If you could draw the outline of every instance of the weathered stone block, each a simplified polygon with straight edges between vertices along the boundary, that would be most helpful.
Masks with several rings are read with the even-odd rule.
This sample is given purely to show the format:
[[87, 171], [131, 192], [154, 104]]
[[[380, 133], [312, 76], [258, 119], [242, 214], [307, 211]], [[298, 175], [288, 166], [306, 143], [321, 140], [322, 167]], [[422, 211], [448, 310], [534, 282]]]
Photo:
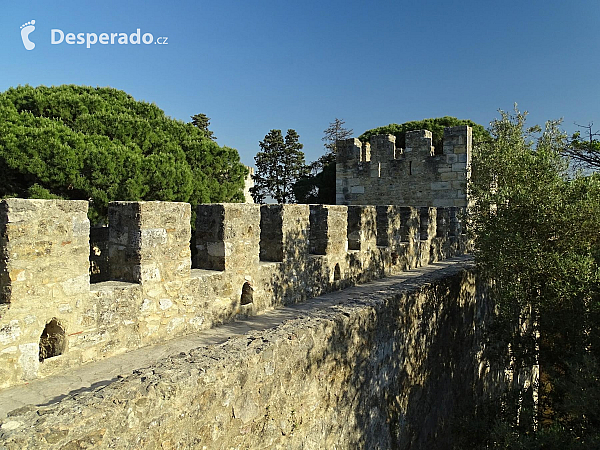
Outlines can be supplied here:
[[348, 250], [347, 231], [347, 207], [343, 206], [325, 205], [310, 205], [310, 226], [309, 243], [310, 253], [315, 254], [335, 254], [339, 255]]
[[420, 210], [420, 238], [422, 241], [426, 241], [436, 236], [437, 209], [438, 208], [432, 207], [421, 207]]
[[450, 189], [450, 182], [444, 181], [440, 181], [438, 182], [433, 182], [430, 184], [431, 190], [435, 191], [444, 190]]
[[399, 207], [401, 218], [401, 233], [402, 241], [414, 245], [420, 238], [420, 218], [419, 211], [414, 207]]
[[394, 247], [402, 241], [401, 217], [398, 207], [393, 205], [381, 205], [376, 206], [377, 220], [377, 245]]
[[354, 206], [348, 206], [348, 248], [351, 250], [359, 250], [363, 251], [373, 249], [377, 244], [377, 214], [375, 206]]
[[454, 237], [461, 236], [463, 228], [462, 227], [462, 221], [467, 211], [462, 208], [453, 206], [453, 207], [448, 208], [449, 220], [449, 236]]
[[310, 213], [309, 205], [261, 205], [260, 242], [260, 259], [264, 261], [289, 262], [294, 261], [298, 263], [306, 259], [308, 252], [308, 243], [309, 217]]
[[434, 152], [434, 149], [432, 145], [432, 132], [426, 130], [407, 131], [405, 138], [406, 145], [405, 154], [410, 153], [412, 157], [426, 157], [433, 156]]
[[396, 158], [396, 144], [395, 146], [396, 137], [393, 135], [375, 135], [370, 138], [371, 157], [371, 161], [385, 162]]
[[442, 207], [438, 207], [436, 214], [436, 237], [445, 239], [448, 237], [450, 229], [450, 212], [449, 208]]
[[451, 172], [451, 167], [448, 167], [449, 172], [441, 173], [440, 176], [441, 181], [451, 181], [458, 180], [460, 177], [460, 173], [456, 172]]
[[466, 182], [464, 181], [452, 181], [451, 184], [451, 189], [462, 190], [464, 190], [466, 187]]
[[381, 166], [379, 162], [372, 162], [370, 166], [370, 177], [373, 178], [379, 178], [381, 175]]
[[169, 281], [177, 278], [188, 277], [191, 266], [191, 259], [189, 245], [191, 230], [190, 220], [191, 214], [190, 204], [185, 203], [163, 202], [110, 202], [109, 207], [109, 270], [112, 279], [138, 283]]
[[450, 154], [445, 155], [447, 165], [448, 164], [452, 164], [458, 162], [459, 162], [459, 155], [450, 153]]
[[433, 203], [434, 203], [434, 206], [439, 207], [451, 207], [455, 206], [455, 204], [454, 199], [435, 199]]
[[89, 222], [87, 218], [88, 203], [83, 201], [49, 200], [38, 200], [11, 198], [0, 201], [0, 303], [12, 303], [13, 298], [26, 301], [34, 296], [43, 302], [49, 300], [37, 296], [36, 292], [43, 295], [48, 291], [37, 289], [41, 285], [47, 285], [51, 291], [57, 286], [81, 283], [84, 291], [89, 288]]
[[340, 140], [336, 141], [337, 155], [337, 161], [343, 163], [348, 163], [352, 161], [363, 161], [362, 156], [362, 144], [360, 140], [356, 138], [349, 138], [351, 139]]
[[248, 268], [254, 267], [258, 264], [260, 248], [260, 205], [250, 204], [198, 204], [196, 226], [196, 242], [197, 254], [195, 267], [203, 269], [218, 270], [236, 270], [243, 271]]

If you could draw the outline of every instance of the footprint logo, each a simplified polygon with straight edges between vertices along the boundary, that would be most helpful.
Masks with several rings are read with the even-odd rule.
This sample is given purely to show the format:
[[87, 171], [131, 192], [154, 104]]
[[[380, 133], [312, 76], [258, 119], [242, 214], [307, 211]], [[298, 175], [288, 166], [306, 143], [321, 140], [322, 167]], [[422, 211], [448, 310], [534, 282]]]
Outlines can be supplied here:
[[31, 21], [26, 23], [21, 26], [21, 34], [22, 40], [26, 50], [32, 50], [35, 48], [35, 44], [29, 40], [29, 36], [35, 29], [35, 20], [31, 20]]

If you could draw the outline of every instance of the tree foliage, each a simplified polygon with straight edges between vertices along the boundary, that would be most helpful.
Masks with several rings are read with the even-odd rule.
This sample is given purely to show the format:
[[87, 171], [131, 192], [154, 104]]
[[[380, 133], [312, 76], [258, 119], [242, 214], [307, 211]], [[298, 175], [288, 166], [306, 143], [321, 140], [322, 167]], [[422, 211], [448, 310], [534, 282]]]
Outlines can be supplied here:
[[335, 162], [326, 165], [317, 174], [308, 173], [297, 181], [293, 186], [294, 195], [298, 203], [307, 204], [336, 204], [336, 188], [335, 184], [336, 176], [336, 167]]
[[280, 203], [290, 203], [294, 201], [293, 185], [307, 170], [304, 159], [304, 153], [300, 150], [304, 147], [299, 141], [299, 136], [295, 130], [289, 128], [284, 140], [281, 130], [273, 129], [265, 136], [264, 140], [259, 142], [261, 149], [255, 156], [256, 170], [253, 176], [254, 184], [250, 191], [256, 203], [263, 203], [268, 195]]
[[545, 129], [525, 127], [525, 115], [515, 110], [513, 116], [501, 111], [501, 118], [491, 123], [491, 139], [476, 146], [473, 156], [471, 197], [474, 202], [470, 216], [475, 245], [475, 257], [483, 275], [494, 281], [491, 292], [497, 306], [498, 317], [490, 342], [510, 343], [511, 359], [503, 362], [518, 373], [538, 362], [542, 375], [539, 406], [534, 410], [535, 420], [523, 421], [522, 401], [526, 393], [520, 392], [513, 396], [517, 401], [501, 421], [497, 411], [490, 417], [492, 433], [481, 436], [481, 448], [597, 448], [600, 436], [600, 410], [598, 406], [600, 367], [600, 177], [569, 176], [563, 153], [568, 144], [566, 136], [559, 128], [559, 122], [547, 122]]
[[247, 169], [241, 164], [237, 150], [219, 146], [193, 125], [169, 118], [156, 105], [134, 100], [131, 96], [117, 89], [67, 85], [52, 87], [41, 86], [36, 88], [27, 85], [9, 89], [0, 95], [0, 197], [14, 196], [36, 198], [86, 199], [90, 201], [90, 218], [94, 223], [106, 220], [108, 202], [114, 200], [156, 200], [189, 202], [193, 205], [205, 202], [242, 201], [242, 190]]
[[368, 142], [372, 136], [383, 134], [390, 134], [396, 136], [396, 147], [405, 148], [405, 135], [407, 131], [423, 130], [424, 129], [432, 132], [432, 144], [435, 148], [436, 154], [441, 154], [443, 147], [443, 140], [444, 128], [463, 125], [471, 126], [473, 130], [473, 138], [474, 142], [484, 141], [489, 139], [489, 135], [483, 126], [476, 123], [470, 120], [463, 120], [448, 116], [439, 118], [423, 119], [424, 120], [406, 122], [402, 124], [391, 124], [365, 131], [359, 138], [362, 142]]
[[345, 128], [345, 120], [336, 118], [329, 124], [328, 128], [323, 131], [324, 135], [322, 138], [326, 151], [324, 155], [323, 155], [310, 165], [311, 171], [316, 172], [321, 171], [328, 165], [336, 163], [337, 147], [337, 142], [352, 137], [354, 130]]
[[209, 130], [208, 128], [210, 124], [210, 119], [206, 114], [199, 113], [191, 116], [192, 121], [191, 122], [193, 125], [202, 130], [206, 138], [213, 140], [218, 139], [214, 135], [213, 131]]
[[579, 132], [574, 133], [571, 139], [570, 144], [565, 150], [565, 154], [569, 156], [575, 164], [577, 166], [584, 169], [590, 169], [596, 171], [600, 171], [600, 140], [598, 139], [600, 136], [600, 132], [595, 132], [593, 129], [593, 123], [591, 123], [586, 126], [579, 126], [585, 129], [584, 136]]
[[325, 153], [309, 165], [307, 173], [303, 176], [294, 184], [293, 189], [297, 202], [305, 204], [335, 204], [336, 200], [336, 190], [335, 186], [336, 168], [337, 142], [341, 140], [350, 138], [353, 134], [353, 130], [344, 127], [345, 121], [341, 119], [335, 118], [324, 131], [324, 135], [322, 139], [324, 141]]

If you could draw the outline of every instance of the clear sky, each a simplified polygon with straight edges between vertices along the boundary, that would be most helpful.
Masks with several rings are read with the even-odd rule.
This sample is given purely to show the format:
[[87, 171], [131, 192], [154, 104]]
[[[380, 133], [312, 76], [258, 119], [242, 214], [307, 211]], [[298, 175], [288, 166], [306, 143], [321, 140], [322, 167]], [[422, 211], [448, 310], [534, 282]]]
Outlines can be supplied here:
[[[207, 113], [219, 144], [237, 148], [244, 163], [251, 165], [259, 143], [270, 129], [297, 129], [308, 161], [323, 154], [322, 132], [335, 117], [343, 118], [356, 135], [376, 126], [447, 115], [473, 120], [487, 126], [500, 109], [510, 110], [514, 102], [530, 112], [531, 125], [562, 117], [566, 131], [575, 132], [574, 122], [585, 124], [593, 120], [600, 129], [600, 4], [599, 0], [543, 1], [539, 0], [501, 1], [322, 1], [202, 1], [106, 0], [101, 2], [32, 0], [25, 2], [3, 0], [0, 7], [0, 91], [20, 84], [41, 85], [79, 84], [116, 87], [143, 101], [154, 102], [172, 117], [186, 121], [195, 113]], [[151, 32], [153, 39], [167, 37], [167, 44], [83, 44], [51, 43], [51, 29], [60, 29], [65, 33], [135, 33], [139, 27], [141, 35]], [[21, 26], [35, 19], [35, 30], [28, 35], [36, 47], [28, 52], [22, 41]]]

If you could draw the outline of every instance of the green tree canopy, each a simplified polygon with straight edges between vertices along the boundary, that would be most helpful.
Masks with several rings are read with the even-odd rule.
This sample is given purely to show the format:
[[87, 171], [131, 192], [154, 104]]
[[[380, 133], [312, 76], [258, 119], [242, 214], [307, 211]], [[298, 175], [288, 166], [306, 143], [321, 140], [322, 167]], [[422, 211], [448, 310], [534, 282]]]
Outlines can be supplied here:
[[[533, 412], [535, 420], [526, 420], [526, 399], [532, 392], [516, 392], [512, 406], [505, 401], [492, 414], [485, 426], [487, 433], [476, 433], [480, 446], [471, 441], [472, 448], [544, 448], [551, 449], [598, 448], [600, 440], [600, 305], [600, 176], [570, 176], [562, 154], [569, 145], [557, 122], [548, 122], [544, 130], [539, 127], [525, 128], [525, 115], [517, 111], [512, 115], [501, 111], [501, 118], [491, 123], [491, 139], [474, 148], [470, 189], [473, 205], [469, 216], [474, 239], [476, 260], [482, 274], [493, 281], [490, 292], [496, 302], [498, 315], [488, 348], [500, 343], [510, 344], [511, 359], [503, 362], [518, 373], [539, 362], [543, 382], [540, 386], [540, 404]], [[500, 409], [508, 413], [501, 418]]]
[[212, 140], [216, 140], [217, 139], [213, 132], [207, 128], [210, 126], [210, 118], [204, 114], [200, 113], [191, 116], [192, 121], [191, 122], [192, 124], [204, 132], [205, 137]]
[[307, 173], [298, 180], [293, 186], [294, 195], [298, 203], [309, 204], [335, 204], [336, 198], [335, 180], [336, 174], [337, 141], [350, 138], [353, 134], [353, 130], [344, 127], [345, 121], [341, 119], [335, 118], [323, 132], [324, 135], [322, 139], [326, 150], [324, 155], [320, 156], [317, 160], [309, 164]]
[[293, 186], [294, 195], [298, 203], [307, 204], [335, 204], [336, 200], [336, 191], [335, 187], [336, 171], [336, 167], [335, 162], [324, 165], [323, 169], [315, 174], [308, 173], [300, 178]]
[[116, 89], [68, 85], [53, 87], [40, 86], [36, 88], [27, 85], [9, 89], [0, 95], [0, 197], [7, 197], [83, 199], [90, 201], [90, 218], [94, 223], [106, 220], [108, 202], [114, 200], [148, 200], [181, 201], [193, 203], [243, 201], [242, 190], [247, 169], [240, 162], [237, 150], [221, 146], [206, 137], [204, 132], [195, 126], [170, 118], [156, 105], [138, 101], [124, 92]]
[[345, 121], [341, 119], [335, 118], [334, 121], [329, 124], [328, 128], [323, 131], [324, 135], [322, 138], [326, 152], [314, 162], [310, 166], [311, 170], [314, 172], [322, 170], [328, 165], [336, 163], [337, 147], [337, 142], [352, 137], [353, 129], [348, 129], [344, 127]]
[[600, 132], [594, 131], [593, 128], [593, 122], [585, 126], [578, 125], [586, 131], [583, 133], [577, 132], [572, 135], [569, 146], [565, 150], [565, 154], [568, 155], [577, 167], [585, 169], [590, 169], [594, 171], [600, 171]]
[[418, 121], [412, 121], [399, 124], [390, 124], [365, 131], [359, 138], [362, 142], [368, 142], [372, 136], [384, 134], [390, 134], [396, 136], [396, 146], [405, 148], [405, 135], [407, 131], [423, 130], [424, 129], [432, 132], [432, 139], [436, 154], [441, 154], [443, 147], [443, 140], [444, 128], [449, 127], [465, 125], [471, 126], [473, 130], [473, 138], [474, 142], [483, 141], [489, 139], [489, 134], [483, 126], [469, 120], [458, 119], [454, 117], [446, 116], [439, 118], [425, 119]]
[[294, 201], [293, 185], [307, 170], [304, 159], [304, 153], [300, 150], [304, 147], [299, 141], [299, 136], [295, 130], [289, 128], [284, 140], [281, 130], [273, 130], [269, 132], [259, 144], [262, 150], [255, 155], [256, 170], [253, 176], [254, 186], [250, 191], [256, 203], [262, 203], [268, 195], [280, 203], [289, 203]]

